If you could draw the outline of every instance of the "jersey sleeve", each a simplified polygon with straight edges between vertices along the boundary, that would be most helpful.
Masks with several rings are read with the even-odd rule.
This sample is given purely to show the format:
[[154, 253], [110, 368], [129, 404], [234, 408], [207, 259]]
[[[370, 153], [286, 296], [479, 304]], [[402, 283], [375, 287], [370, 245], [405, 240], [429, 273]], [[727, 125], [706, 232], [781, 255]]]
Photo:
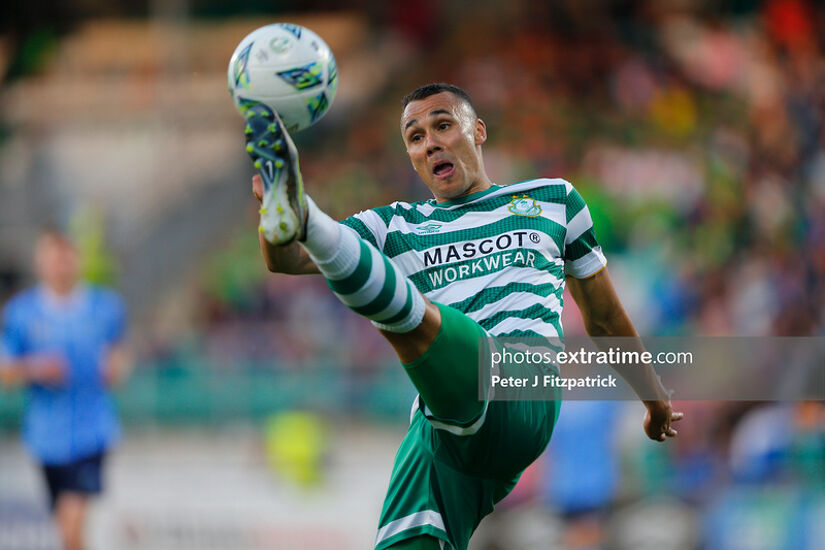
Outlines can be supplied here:
[[606, 265], [607, 261], [601, 249], [596, 240], [591, 216], [584, 200], [576, 189], [569, 185], [565, 203], [566, 207], [566, 232], [564, 254], [564, 266], [565, 274], [580, 279], [592, 276]]
[[389, 225], [393, 210], [391, 206], [384, 206], [363, 211], [343, 219], [340, 223], [354, 229], [361, 237], [369, 242], [380, 251], [382, 251], [385, 243]]

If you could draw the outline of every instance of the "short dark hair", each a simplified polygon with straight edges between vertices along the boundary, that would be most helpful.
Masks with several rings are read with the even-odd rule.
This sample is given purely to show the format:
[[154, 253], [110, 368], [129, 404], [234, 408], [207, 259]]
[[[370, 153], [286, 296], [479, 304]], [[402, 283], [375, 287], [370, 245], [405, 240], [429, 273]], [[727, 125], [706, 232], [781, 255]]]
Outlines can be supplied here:
[[419, 100], [444, 92], [448, 92], [453, 94], [468, 104], [473, 112], [473, 114], [477, 116], [475, 108], [469, 95], [462, 89], [454, 85], [446, 83], [431, 83], [419, 87], [405, 96], [402, 101], [402, 108], [405, 108], [410, 102]]

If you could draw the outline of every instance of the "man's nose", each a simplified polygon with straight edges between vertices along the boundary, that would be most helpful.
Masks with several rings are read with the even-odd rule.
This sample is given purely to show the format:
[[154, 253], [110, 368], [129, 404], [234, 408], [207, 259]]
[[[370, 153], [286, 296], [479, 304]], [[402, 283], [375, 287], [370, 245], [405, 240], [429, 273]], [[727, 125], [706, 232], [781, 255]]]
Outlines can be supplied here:
[[431, 156], [435, 153], [442, 150], [441, 146], [434, 140], [428, 136], [426, 146], [427, 144], [427, 156]]

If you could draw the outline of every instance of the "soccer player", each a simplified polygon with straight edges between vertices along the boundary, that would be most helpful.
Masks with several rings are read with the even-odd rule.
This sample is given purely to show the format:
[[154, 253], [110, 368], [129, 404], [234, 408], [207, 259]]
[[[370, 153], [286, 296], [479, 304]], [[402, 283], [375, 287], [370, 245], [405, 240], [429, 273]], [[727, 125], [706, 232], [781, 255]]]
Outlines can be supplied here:
[[2, 342], [6, 357], [0, 363], [0, 378], [7, 385], [26, 385], [27, 403], [23, 428], [24, 443], [42, 468], [49, 494], [50, 503], [65, 550], [80, 550], [84, 549], [84, 534], [88, 497], [102, 490], [101, 470], [106, 451], [118, 440], [120, 428], [107, 388], [123, 376], [129, 362], [123, 346], [125, 327], [125, 310], [121, 298], [112, 291], [80, 284], [78, 253], [73, 243], [59, 231], [47, 230], [38, 239], [35, 250], [35, 261], [39, 284], [18, 294], [9, 301], [4, 311], [2, 323]]
[[[488, 335], [562, 337], [560, 317], [565, 280], [581, 310], [590, 336], [637, 336], [633, 326], [616, 295], [605, 267], [606, 261], [594, 237], [591, 218], [581, 195], [562, 179], [536, 179], [505, 186], [493, 184], [483, 168], [482, 147], [488, 132], [465, 91], [449, 84], [429, 84], [404, 97], [400, 129], [412, 165], [434, 196], [431, 200], [411, 204], [400, 202], [362, 212], [338, 223], [322, 212], [304, 192], [296, 149], [276, 115], [263, 105], [251, 108], [247, 117], [247, 148], [261, 174], [253, 177], [253, 192], [261, 203], [260, 241], [267, 266], [271, 271], [295, 274], [321, 273], [339, 299], [354, 311], [370, 319], [391, 344], [420, 395], [413, 405], [410, 426], [397, 454], [375, 541], [375, 549], [465, 549], [477, 524], [514, 487], [522, 471], [542, 453], [550, 438], [560, 401], [498, 401], [478, 398], [479, 350]], [[670, 422], [681, 419], [649, 366], [633, 385], [637, 392], [660, 396], [649, 402], [643, 428], [650, 438], [659, 441], [677, 435]]]

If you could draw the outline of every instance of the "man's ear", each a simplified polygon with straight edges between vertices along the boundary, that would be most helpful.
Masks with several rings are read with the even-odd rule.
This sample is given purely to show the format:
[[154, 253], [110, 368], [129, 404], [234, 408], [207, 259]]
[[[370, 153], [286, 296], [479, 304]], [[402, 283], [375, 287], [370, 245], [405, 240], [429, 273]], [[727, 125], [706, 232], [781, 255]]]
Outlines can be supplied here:
[[482, 119], [476, 118], [475, 126], [474, 139], [475, 145], [477, 146], [481, 145], [486, 142], [487, 136], [486, 125]]

